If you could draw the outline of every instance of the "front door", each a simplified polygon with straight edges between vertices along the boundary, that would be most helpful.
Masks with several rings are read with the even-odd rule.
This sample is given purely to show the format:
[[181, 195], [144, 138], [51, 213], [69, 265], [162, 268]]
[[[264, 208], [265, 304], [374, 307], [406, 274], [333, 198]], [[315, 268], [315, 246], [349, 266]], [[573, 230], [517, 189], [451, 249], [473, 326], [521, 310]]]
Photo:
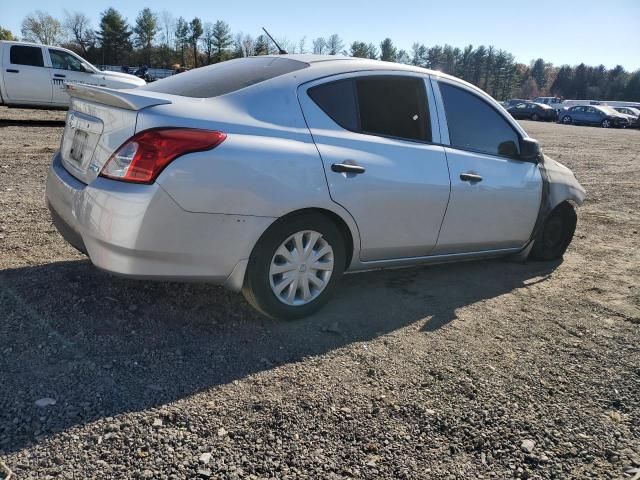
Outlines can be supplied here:
[[323, 162], [331, 198], [350, 212], [358, 227], [361, 239], [360, 260], [370, 261], [423, 256], [427, 255], [434, 249], [449, 197], [450, 183], [444, 148], [433, 143], [432, 121], [429, 106], [430, 87], [423, 76], [397, 73], [373, 74], [368, 72], [354, 75], [340, 75], [301, 86], [299, 90], [299, 99], [308, 125]]
[[51, 61], [52, 66], [51, 73], [51, 80], [53, 87], [53, 103], [65, 105], [69, 104], [70, 98], [65, 86], [65, 83], [96, 84], [92, 77], [92, 72], [87, 72], [79, 59], [73, 55], [60, 49], [49, 48], [48, 51]]
[[36, 46], [8, 44], [8, 48], [4, 48], [3, 70], [2, 74], [9, 103], [19, 103], [45, 105], [50, 103], [52, 98], [52, 88], [49, 69], [44, 66], [43, 51], [42, 47]]
[[487, 101], [470, 89], [439, 80], [439, 85], [448, 127], [449, 145], [445, 148], [451, 176], [451, 196], [436, 248], [433, 253], [441, 254], [464, 253], [523, 247], [530, 238], [540, 208], [542, 189], [542, 180], [537, 164], [517, 159], [520, 142], [519, 134], [506, 118]]

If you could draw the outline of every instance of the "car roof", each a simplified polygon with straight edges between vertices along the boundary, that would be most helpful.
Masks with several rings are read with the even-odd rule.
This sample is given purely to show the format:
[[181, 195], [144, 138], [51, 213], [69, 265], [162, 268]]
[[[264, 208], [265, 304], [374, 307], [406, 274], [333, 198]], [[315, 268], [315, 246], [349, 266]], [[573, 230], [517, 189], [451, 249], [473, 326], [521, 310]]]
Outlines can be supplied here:
[[464, 85], [468, 88], [484, 95], [488, 95], [476, 86], [457, 77], [436, 70], [432, 70], [413, 65], [340, 55], [293, 54], [284, 54], [282, 55], [269, 55], [265, 57], [278, 58], [284, 58], [306, 63], [309, 67], [282, 76], [294, 75], [303, 83], [334, 75], [364, 71], [397, 72], [404, 72], [431, 75], [443, 79], [447, 79], [455, 83]]
[[25, 41], [7, 40], [0, 40], [0, 44], [19, 45], [23, 46], [38, 47], [53, 48], [67, 52], [77, 55], [69, 49], [59, 46], [52, 45], [48, 45], [39, 43]]
[[285, 58], [305, 63], [312, 67], [304, 70], [333, 70], [337, 73], [346, 73], [356, 71], [381, 70], [384, 71], [403, 71], [436, 75], [443, 77], [447, 77], [460, 82], [461, 79], [443, 73], [439, 71], [432, 70], [412, 65], [355, 57], [340, 55], [295, 54], [285, 54], [281, 55], [268, 55], [260, 57]]

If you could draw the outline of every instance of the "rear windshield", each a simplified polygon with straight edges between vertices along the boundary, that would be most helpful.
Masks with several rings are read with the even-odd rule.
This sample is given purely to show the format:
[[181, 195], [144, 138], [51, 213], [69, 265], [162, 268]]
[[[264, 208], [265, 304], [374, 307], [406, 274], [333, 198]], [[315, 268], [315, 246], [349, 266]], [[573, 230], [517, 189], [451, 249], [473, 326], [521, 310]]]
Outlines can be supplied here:
[[289, 73], [308, 67], [309, 64], [291, 59], [276, 57], [252, 57], [227, 61], [181, 73], [140, 87], [143, 90], [189, 97], [202, 98], [210, 98], [226, 94]]

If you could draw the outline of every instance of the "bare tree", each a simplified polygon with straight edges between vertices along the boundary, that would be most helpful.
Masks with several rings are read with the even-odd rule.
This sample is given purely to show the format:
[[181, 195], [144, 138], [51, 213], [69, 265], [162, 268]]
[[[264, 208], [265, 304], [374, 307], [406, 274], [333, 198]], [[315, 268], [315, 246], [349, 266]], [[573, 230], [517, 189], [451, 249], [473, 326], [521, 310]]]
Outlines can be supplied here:
[[299, 40], [298, 45], [298, 53], [303, 54], [307, 53], [306, 50], [306, 37], [303, 37]]
[[159, 18], [160, 30], [160, 34], [161, 44], [162, 44], [168, 47], [173, 44], [173, 39], [175, 28], [175, 20], [173, 16], [169, 11], [163, 10], [160, 14]]
[[249, 34], [245, 34], [247, 35], [244, 35], [241, 42], [242, 44], [243, 55], [246, 57], [250, 56], [254, 54], [255, 45], [255, 41], [251, 35]]
[[61, 23], [49, 14], [40, 10], [38, 10], [26, 16], [22, 23], [21, 30], [24, 40], [50, 45], [57, 45], [63, 40], [64, 32]]
[[83, 56], [86, 56], [88, 48], [95, 43], [95, 36], [92, 28], [91, 27], [91, 21], [89, 17], [83, 13], [79, 12], [73, 12], [71, 13], [65, 10], [64, 12], [65, 18], [63, 22], [63, 26], [71, 40], [80, 50]]
[[326, 53], [327, 49], [327, 44], [326, 40], [322, 37], [319, 37], [314, 40], [313, 41], [313, 53], [316, 54], [322, 54]]

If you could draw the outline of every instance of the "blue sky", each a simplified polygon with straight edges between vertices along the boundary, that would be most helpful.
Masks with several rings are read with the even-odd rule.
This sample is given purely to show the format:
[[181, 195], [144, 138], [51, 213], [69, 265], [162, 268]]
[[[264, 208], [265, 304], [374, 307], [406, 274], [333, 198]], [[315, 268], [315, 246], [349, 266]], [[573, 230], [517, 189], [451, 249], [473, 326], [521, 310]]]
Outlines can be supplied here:
[[204, 21], [226, 20], [234, 32], [240, 31], [257, 35], [265, 25], [276, 37], [296, 41], [306, 35], [308, 47], [313, 38], [337, 33], [348, 43], [355, 40], [378, 43], [386, 36], [391, 37], [397, 46], [409, 50], [414, 41], [429, 45], [448, 43], [460, 47], [467, 45], [492, 45], [509, 51], [525, 64], [539, 56], [556, 64], [576, 64], [582, 62], [610, 67], [621, 64], [628, 70], [640, 69], [640, 0], [619, 0], [604, 2], [592, 0], [536, 0], [532, 1], [508, 0], [449, 0], [436, 2], [427, 0], [368, 1], [328, 0], [317, 1], [289, 0], [232, 1], [198, 0], [185, 1], [165, 0], [144, 1], [68, 0], [32, 0], [26, 1], [0, 0], [0, 25], [19, 35], [21, 22], [25, 15], [39, 8], [61, 18], [64, 10], [82, 12], [90, 16], [97, 27], [100, 12], [112, 5], [133, 22], [139, 10], [147, 6], [158, 12], [165, 10], [188, 19], [198, 16]]

